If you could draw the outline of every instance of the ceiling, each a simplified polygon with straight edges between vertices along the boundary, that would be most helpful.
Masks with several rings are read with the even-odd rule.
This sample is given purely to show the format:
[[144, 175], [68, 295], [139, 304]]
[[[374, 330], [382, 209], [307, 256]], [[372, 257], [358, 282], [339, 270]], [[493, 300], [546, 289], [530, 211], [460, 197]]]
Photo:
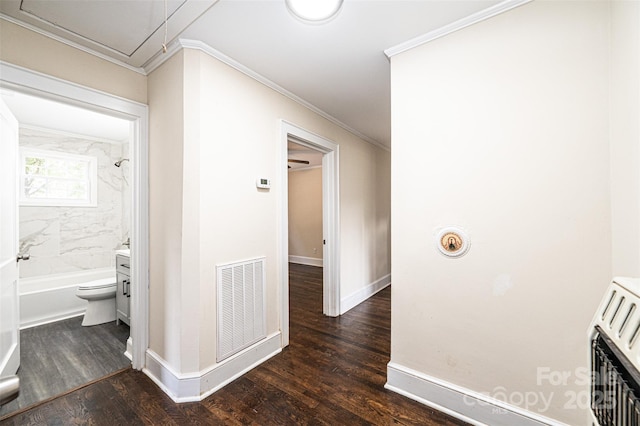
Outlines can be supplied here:
[[296, 143], [292, 141], [288, 141], [288, 158], [298, 160], [308, 161], [310, 164], [303, 164], [292, 162], [288, 163], [289, 171], [294, 171], [300, 169], [307, 169], [321, 166], [323, 154], [318, 151]]
[[[135, 67], [140, 67], [161, 50], [164, 39], [165, 0], [0, 0], [0, 13], [10, 18], [45, 32], [61, 40], [65, 40], [103, 56], [108, 57]], [[168, 40], [174, 38], [199, 16], [214, 4], [216, 0], [167, 0], [166, 13], [169, 23], [167, 36]]]
[[120, 143], [129, 141], [131, 128], [131, 124], [129, 121], [67, 104], [10, 90], [2, 89], [0, 95], [20, 124], [25, 127], [34, 127], [58, 131], [105, 141]]
[[[311, 25], [294, 18], [288, 11], [283, 0], [167, 0], [167, 45], [178, 38], [200, 41], [234, 60], [332, 117], [370, 142], [390, 147], [390, 69], [385, 50], [496, 5], [499, 0], [345, 0], [342, 9], [334, 19], [322, 25]], [[75, 45], [128, 65], [142, 72], [161, 57], [164, 38], [164, 0], [1, 0], [0, 11], [5, 18], [46, 32]]]

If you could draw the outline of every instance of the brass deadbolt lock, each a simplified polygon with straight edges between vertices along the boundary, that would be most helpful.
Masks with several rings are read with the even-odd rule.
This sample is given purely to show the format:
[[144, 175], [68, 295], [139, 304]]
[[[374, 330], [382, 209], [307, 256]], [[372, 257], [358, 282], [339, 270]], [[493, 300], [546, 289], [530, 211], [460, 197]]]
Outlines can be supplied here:
[[469, 245], [469, 240], [466, 234], [462, 229], [455, 227], [448, 227], [438, 231], [437, 247], [441, 253], [448, 257], [459, 257], [463, 255], [468, 251]]
[[449, 252], [455, 252], [459, 250], [462, 246], [462, 239], [459, 235], [454, 232], [448, 232], [442, 236], [440, 243], [445, 250]]

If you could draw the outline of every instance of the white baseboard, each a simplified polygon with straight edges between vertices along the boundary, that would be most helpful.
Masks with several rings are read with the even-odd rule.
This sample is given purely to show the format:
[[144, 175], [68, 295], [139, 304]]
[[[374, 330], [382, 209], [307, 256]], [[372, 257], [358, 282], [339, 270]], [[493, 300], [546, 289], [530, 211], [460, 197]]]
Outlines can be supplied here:
[[369, 298], [373, 295], [390, 285], [391, 281], [391, 275], [389, 274], [342, 299], [341, 298], [340, 309], [340, 314], [342, 315], [351, 309]]
[[190, 374], [181, 374], [172, 369], [158, 354], [148, 348], [146, 354], [146, 366], [143, 370], [163, 391], [177, 403], [200, 401], [268, 359], [281, 352], [281, 333], [277, 332], [222, 362], [206, 370]]
[[322, 267], [323, 265], [323, 259], [319, 258], [314, 258], [301, 256], [289, 255], [289, 262], [292, 263], [300, 264], [304, 265]]
[[556, 426], [568, 426], [565, 424], [479, 393], [424, 374], [400, 365], [390, 362], [387, 367], [387, 381], [385, 388], [400, 394], [471, 424], [479, 426], [539, 426], [543, 425]]
[[151, 349], [147, 349], [145, 366], [142, 371], [149, 377], [175, 402], [187, 402], [200, 400], [199, 383], [200, 379], [197, 373], [191, 375], [181, 374], [177, 372], [161, 357]]
[[126, 344], [126, 349], [124, 354], [128, 359], [132, 361], [132, 354], [133, 350], [132, 347], [133, 345], [131, 336], [128, 337]]

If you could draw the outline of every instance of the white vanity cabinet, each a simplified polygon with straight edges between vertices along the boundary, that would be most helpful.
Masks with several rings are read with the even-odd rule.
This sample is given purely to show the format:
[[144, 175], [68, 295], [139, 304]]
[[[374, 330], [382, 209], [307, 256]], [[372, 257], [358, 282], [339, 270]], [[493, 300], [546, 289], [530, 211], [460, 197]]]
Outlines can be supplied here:
[[130, 289], [131, 285], [130, 278], [130, 257], [118, 254], [117, 253], [116, 258], [117, 288], [116, 297], [116, 324], [119, 324], [120, 320], [130, 326]]

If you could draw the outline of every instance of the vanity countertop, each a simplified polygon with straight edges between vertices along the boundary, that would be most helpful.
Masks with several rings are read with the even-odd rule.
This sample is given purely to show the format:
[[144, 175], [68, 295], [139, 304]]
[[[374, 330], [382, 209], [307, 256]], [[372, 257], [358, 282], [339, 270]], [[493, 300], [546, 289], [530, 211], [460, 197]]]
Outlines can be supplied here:
[[122, 249], [120, 250], [116, 250], [116, 255], [120, 255], [128, 257], [130, 257], [130, 249]]

